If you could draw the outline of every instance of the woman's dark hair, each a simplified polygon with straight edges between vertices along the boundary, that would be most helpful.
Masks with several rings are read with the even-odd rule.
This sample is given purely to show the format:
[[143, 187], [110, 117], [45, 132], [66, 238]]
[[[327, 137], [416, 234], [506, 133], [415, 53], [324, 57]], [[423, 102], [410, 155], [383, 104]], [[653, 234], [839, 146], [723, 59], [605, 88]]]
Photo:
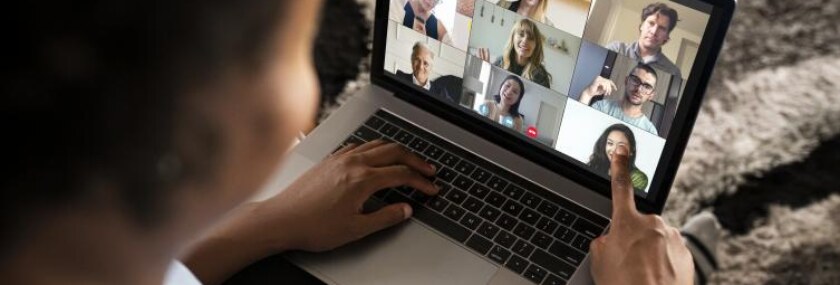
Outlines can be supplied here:
[[615, 131], [621, 132], [628, 140], [629, 144], [629, 156], [628, 161], [631, 168], [635, 167], [636, 149], [636, 142], [634, 134], [630, 128], [623, 124], [614, 124], [606, 129], [595, 143], [588, 165], [592, 168], [594, 172], [602, 174], [608, 174], [611, 164], [605, 150], [609, 134]]
[[498, 94], [494, 96], [494, 99], [497, 104], [501, 102], [501, 89], [508, 80], [513, 80], [519, 84], [520, 88], [520, 94], [518, 98], [517, 102], [510, 107], [509, 112], [512, 116], [517, 117], [523, 117], [523, 115], [519, 113], [518, 109], [523, 98], [525, 94], [525, 87], [524, 83], [518, 76], [514, 75], [510, 75], [505, 78], [499, 88]]
[[[111, 0], [107, 1], [19, 1], [4, 7], [1, 20], [6, 28], [2, 86], [3, 101], [0, 111], [4, 139], [3, 164], [7, 165], [0, 180], [2, 195], [0, 199], [0, 259], [43, 213], [78, 202], [96, 190], [114, 191], [113, 196], [119, 198], [128, 215], [140, 226], [151, 227], [165, 215], [167, 198], [178, 184], [201, 176], [213, 167], [214, 153], [222, 142], [213, 122], [201, 118], [184, 102], [202, 99], [201, 88], [218, 81], [232, 71], [257, 71], [270, 51], [269, 43], [280, 24], [287, 1], [176, 1], [141, 1]], [[175, 145], [174, 124], [186, 124], [200, 136], [187, 146]], [[177, 152], [187, 148], [191, 151], [188, 158]]]

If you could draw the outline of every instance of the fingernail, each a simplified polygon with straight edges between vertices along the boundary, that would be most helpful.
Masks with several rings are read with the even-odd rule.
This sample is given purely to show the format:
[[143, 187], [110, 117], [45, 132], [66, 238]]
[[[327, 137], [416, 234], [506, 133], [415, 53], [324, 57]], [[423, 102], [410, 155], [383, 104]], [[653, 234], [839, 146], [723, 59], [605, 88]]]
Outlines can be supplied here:
[[428, 164], [428, 167], [431, 169], [429, 170], [436, 171], [436, 168], [434, 164]]
[[403, 206], [404, 219], [407, 219], [411, 217], [413, 211], [411, 207], [412, 206], [406, 205]]

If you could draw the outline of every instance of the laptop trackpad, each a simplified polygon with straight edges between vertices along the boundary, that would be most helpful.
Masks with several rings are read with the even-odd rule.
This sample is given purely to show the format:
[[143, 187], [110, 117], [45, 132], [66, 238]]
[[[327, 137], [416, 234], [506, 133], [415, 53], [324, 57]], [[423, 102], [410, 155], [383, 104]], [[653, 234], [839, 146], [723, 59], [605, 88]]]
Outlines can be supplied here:
[[411, 221], [392, 229], [375, 234], [355, 243], [327, 253], [316, 254], [300, 253], [291, 253], [289, 258], [329, 284], [351, 285], [356, 284], [487, 284], [499, 268], [456, 244], [446, 239], [417, 222]]

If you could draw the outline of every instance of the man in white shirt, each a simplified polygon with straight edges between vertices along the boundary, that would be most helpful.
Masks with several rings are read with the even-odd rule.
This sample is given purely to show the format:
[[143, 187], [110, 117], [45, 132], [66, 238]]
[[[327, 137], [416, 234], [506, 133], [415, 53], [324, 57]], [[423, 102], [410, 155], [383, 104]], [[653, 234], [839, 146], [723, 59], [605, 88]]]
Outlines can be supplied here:
[[411, 58], [412, 73], [408, 74], [401, 71], [397, 71], [397, 77], [410, 82], [427, 90], [431, 90], [432, 86], [432, 80], [430, 79], [430, 75], [433, 68], [435, 54], [424, 44], [420, 42], [416, 42], [412, 49]]

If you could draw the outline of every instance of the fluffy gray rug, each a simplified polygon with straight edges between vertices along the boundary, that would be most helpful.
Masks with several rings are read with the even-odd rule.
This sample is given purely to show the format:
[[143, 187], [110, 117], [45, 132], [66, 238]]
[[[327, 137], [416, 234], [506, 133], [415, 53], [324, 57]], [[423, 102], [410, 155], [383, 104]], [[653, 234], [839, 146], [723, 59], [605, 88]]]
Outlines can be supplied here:
[[[743, 224], [726, 228], [719, 253], [721, 269], [711, 277], [711, 284], [840, 284], [840, 192], [839, 177], [811, 186], [828, 191], [804, 204], [792, 205], [783, 200], [771, 199], [779, 193], [766, 190], [760, 185], [774, 185], [775, 181], [774, 169], [785, 166], [795, 173], [800, 163], [810, 164], [809, 154], [824, 142], [840, 135], [840, 0], [805, 0], [797, 1], [753, 0], [740, 3], [693, 134], [687, 149], [664, 214], [669, 223], [678, 225], [692, 215], [704, 210], [712, 210], [726, 225]], [[362, 73], [345, 85], [342, 94], [334, 99], [325, 100], [324, 114], [339, 105], [354, 91], [370, 82], [367, 73]], [[732, 206], [747, 205], [745, 211], [760, 209], [760, 214], [740, 221], [739, 208]], [[372, 17], [372, 0], [357, 0], [368, 8], [361, 10], [369, 22]], [[834, 164], [824, 162], [816, 172], [831, 173], [838, 171]], [[789, 194], [801, 190], [794, 185], [784, 189]], [[364, 71], [368, 68], [362, 62], [360, 70]]]

